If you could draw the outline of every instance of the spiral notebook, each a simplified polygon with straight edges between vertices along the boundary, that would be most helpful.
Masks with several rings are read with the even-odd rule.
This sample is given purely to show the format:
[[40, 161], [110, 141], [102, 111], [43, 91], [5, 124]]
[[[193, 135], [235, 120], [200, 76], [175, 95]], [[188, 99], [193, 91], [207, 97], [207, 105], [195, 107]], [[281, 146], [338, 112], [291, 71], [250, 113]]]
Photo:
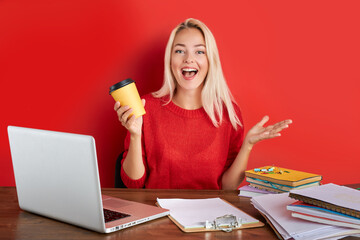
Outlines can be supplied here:
[[358, 218], [360, 218], [360, 191], [355, 189], [330, 183], [320, 186], [297, 190], [291, 190], [288, 197], [290, 197], [303, 202], [324, 208]]

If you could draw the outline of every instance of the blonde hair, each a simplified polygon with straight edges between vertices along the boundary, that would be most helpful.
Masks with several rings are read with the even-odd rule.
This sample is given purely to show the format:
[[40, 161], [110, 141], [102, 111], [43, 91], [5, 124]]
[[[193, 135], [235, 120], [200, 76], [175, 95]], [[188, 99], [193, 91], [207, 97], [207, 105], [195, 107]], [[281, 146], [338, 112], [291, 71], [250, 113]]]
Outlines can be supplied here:
[[201, 95], [203, 107], [215, 127], [219, 127], [221, 125], [223, 118], [224, 106], [227, 111], [231, 123], [234, 128], [237, 129], [237, 125], [243, 126], [236, 114], [233, 104], [236, 104], [227, 85], [222, 69], [218, 50], [214, 36], [204, 23], [195, 19], [189, 18], [175, 28], [171, 33], [165, 50], [164, 69], [164, 81], [162, 87], [157, 91], [153, 93], [153, 96], [159, 98], [169, 95], [169, 99], [167, 103], [169, 103], [172, 99], [176, 90], [176, 80], [173, 75], [171, 68], [171, 57], [173, 44], [176, 34], [180, 32], [181, 30], [189, 28], [197, 28], [203, 35], [205, 40], [207, 56], [209, 64], [208, 74], [207, 74]]

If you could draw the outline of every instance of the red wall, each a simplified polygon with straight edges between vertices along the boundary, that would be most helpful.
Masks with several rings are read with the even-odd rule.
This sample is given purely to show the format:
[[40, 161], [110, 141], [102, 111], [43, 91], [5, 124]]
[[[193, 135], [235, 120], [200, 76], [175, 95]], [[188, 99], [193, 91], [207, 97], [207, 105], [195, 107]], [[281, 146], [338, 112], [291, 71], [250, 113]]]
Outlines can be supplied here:
[[228, 1], [221, 6], [217, 1], [213, 4], [208, 1], [125, 1], [113, 0], [101, 1], [89, 0], [18, 1], [2, 0], [0, 4], [0, 91], [1, 113], [0, 136], [0, 186], [14, 186], [14, 180], [6, 127], [12, 125], [93, 135], [96, 138], [102, 187], [112, 187], [113, 182], [115, 159], [122, 150], [125, 131], [118, 122], [113, 109], [114, 102], [108, 94], [108, 87], [117, 81], [130, 77], [136, 81], [141, 94], [157, 90], [162, 82], [164, 48], [171, 30], [181, 21], [189, 17], [198, 18], [207, 24], [216, 37], [225, 74], [233, 94], [241, 107], [247, 129], [268, 113], [272, 122], [288, 118], [293, 119], [294, 123], [280, 138], [260, 143], [255, 147], [250, 159], [249, 168], [258, 167], [269, 164], [317, 173], [324, 176], [324, 183], [332, 182], [340, 184], [360, 182], [359, 146], [360, 98], [360, 33], [360, 3], [356, 1]]

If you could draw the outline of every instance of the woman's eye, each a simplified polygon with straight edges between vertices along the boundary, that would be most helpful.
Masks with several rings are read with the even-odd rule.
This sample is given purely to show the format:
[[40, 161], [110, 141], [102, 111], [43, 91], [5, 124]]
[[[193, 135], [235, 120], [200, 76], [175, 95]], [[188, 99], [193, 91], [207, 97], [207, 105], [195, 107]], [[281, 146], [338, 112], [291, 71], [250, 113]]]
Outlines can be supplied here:
[[183, 53], [185, 51], [181, 50], [175, 50], [175, 53]]
[[198, 51], [195, 53], [200, 54], [205, 54], [205, 51]]

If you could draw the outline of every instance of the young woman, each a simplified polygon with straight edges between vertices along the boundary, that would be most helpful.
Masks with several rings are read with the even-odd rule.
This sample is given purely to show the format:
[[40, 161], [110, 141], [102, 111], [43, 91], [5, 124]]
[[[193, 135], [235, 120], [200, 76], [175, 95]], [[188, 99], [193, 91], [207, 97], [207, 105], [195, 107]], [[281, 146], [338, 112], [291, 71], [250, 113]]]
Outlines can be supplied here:
[[149, 188], [210, 189], [236, 189], [243, 180], [249, 156], [254, 144], [262, 140], [280, 136], [280, 131], [288, 127], [292, 120], [285, 120], [270, 126], [263, 127], [270, 117], [266, 116], [244, 135], [241, 112], [231, 95], [223, 75], [218, 51], [214, 37], [208, 28], [201, 21], [194, 19], [188, 19], [172, 30], [165, 52], [165, 62], [164, 83], [159, 91], [143, 96], [143, 102], [147, 113], [142, 117], [129, 117], [132, 111], [128, 106], [122, 106], [120, 102], [116, 102], [114, 108], [122, 125], [129, 131], [125, 141], [125, 149], [121, 172], [122, 180], [127, 187], [136, 188], [144, 187]]

